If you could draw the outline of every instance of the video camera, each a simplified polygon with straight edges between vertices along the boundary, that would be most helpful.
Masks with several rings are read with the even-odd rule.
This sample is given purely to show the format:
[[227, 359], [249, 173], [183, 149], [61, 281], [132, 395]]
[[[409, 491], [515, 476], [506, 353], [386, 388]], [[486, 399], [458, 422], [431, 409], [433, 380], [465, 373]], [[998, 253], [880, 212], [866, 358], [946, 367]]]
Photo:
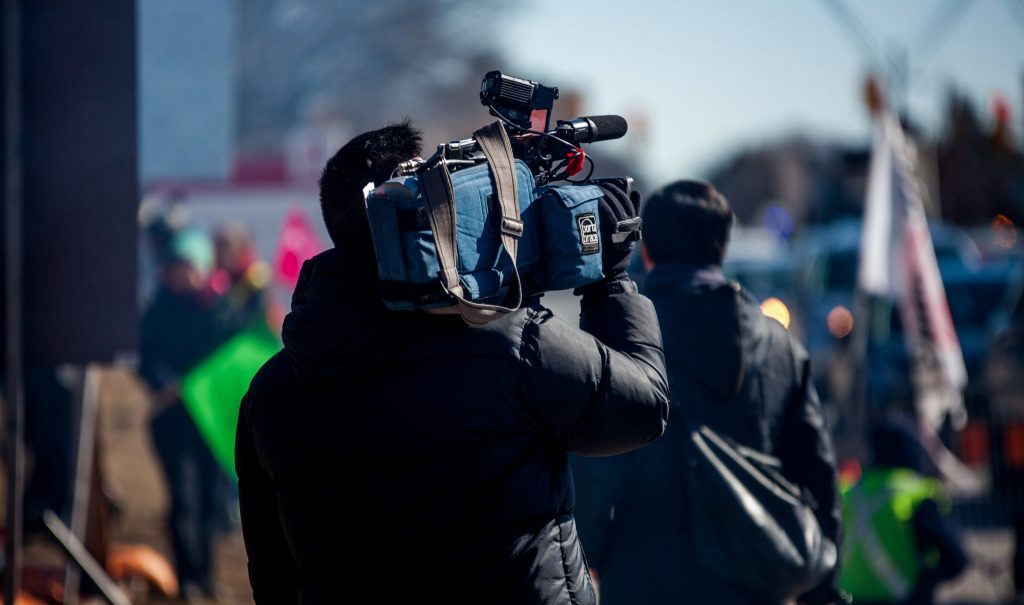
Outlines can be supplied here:
[[[593, 172], [593, 162], [577, 145], [621, 138], [628, 132], [627, 120], [617, 115], [586, 116], [557, 121], [555, 129], [549, 130], [554, 103], [559, 97], [559, 90], [536, 82], [504, 74], [499, 71], [490, 71], [483, 77], [479, 100], [508, 128], [514, 155], [529, 166], [539, 187], [556, 180], [568, 179], [579, 173], [585, 162], [589, 162]], [[475, 139], [467, 138], [439, 145], [435, 154], [424, 162], [414, 161], [403, 163], [399, 168], [398, 174], [409, 174], [444, 159], [453, 170], [487, 161]], [[632, 185], [632, 178], [605, 179], [619, 184], [628, 192]], [[581, 180], [589, 180], [590, 175]]]
[[[499, 121], [477, 131], [473, 137], [441, 144], [430, 158], [403, 161], [388, 182], [376, 186], [367, 196], [367, 213], [373, 236], [384, 303], [391, 309], [459, 312], [468, 323], [483, 323], [518, 307], [524, 294], [579, 287], [602, 279], [599, 203], [605, 194], [600, 185], [613, 184], [629, 195], [633, 178], [591, 179], [595, 164], [578, 145], [619, 138], [627, 134], [626, 120], [616, 115], [588, 116], [559, 121], [550, 129], [551, 114], [559, 89], [492, 70], [483, 77], [479, 99]], [[639, 217], [617, 223], [611, 245], [627, 251], [641, 238]], [[574, 179], [589, 162], [590, 170], [582, 179]]]

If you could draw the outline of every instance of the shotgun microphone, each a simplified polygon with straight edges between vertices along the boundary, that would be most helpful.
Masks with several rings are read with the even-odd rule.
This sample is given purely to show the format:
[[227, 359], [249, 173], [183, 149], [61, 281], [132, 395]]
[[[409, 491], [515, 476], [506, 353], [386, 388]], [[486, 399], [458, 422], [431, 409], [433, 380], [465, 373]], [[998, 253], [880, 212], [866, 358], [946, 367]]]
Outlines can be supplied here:
[[628, 129], [628, 124], [623, 117], [616, 115], [581, 116], [570, 120], [558, 120], [554, 134], [569, 143], [589, 143], [620, 138], [625, 135]]

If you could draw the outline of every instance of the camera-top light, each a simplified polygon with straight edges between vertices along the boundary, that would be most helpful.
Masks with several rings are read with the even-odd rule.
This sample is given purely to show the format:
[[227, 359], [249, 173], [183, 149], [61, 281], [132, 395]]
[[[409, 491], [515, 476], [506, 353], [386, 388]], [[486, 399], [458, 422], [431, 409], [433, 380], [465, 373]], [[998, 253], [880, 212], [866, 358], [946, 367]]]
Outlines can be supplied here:
[[483, 77], [480, 95], [481, 103], [522, 128], [543, 131], [548, 131], [550, 116], [554, 101], [559, 95], [557, 87], [548, 87], [536, 82], [503, 74], [499, 71], [490, 71]]

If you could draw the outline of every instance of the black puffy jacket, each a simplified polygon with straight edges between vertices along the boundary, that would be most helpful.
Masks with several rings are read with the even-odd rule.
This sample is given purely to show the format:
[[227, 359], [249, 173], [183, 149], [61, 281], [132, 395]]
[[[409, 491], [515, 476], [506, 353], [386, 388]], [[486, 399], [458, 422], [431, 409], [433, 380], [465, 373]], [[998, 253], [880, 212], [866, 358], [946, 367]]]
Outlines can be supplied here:
[[[808, 490], [817, 504], [816, 516], [824, 534], [838, 543], [842, 514], [830, 430], [810, 379], [809, 358], [801, 345], [776, 321], [763, 316], [756, 301], [744, 291], [737, 295], [718, 269], [668, 264], [657, 266], [645, 281], [645, 291], [654, 303], [661, 322], [675, 418], [663, 437], [649, 447], [612, 459], [574, 459], [578, 490], [577, 521], [592, 566], [597, 570], [603, 604], [769, 604], [773, 601], [701, 566], [689, 515], [690, 500], [703, 495], [688, 492], [683, 442], [687, 425], [681, 412], [710, 423], [718, 431], [746, 446], [780, 458], [785, 475]], [[831, 577], [803, 602], [832, 602], [836, 577]]]
[[594, 603], [594, 595], [573, 520], [574, 492], [567, 452], [598, 455], [626, 452], [662, 435], [668, 411], [667, 383], [657, 320], [651, 302], [634, 291], [583, 298], [582, 324], [590, 334], [567, 325], [537, 303], [479, 329], [466, 326], [459, 317], [386, 311], [366, 286], [374, 281], [333, 249], [305, 263], [284, 330], [285, 348], [256, 375], [241, 405], [236, 450], [243, 530], [256, 603], [432, 602], [447, 603]]

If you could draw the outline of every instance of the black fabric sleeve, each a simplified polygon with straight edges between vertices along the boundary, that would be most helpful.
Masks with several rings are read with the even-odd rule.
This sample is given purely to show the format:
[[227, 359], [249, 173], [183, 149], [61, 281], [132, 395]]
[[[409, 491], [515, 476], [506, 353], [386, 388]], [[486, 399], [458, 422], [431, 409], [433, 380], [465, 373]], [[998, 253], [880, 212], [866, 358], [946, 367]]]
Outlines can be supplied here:
[[[815, 515], [824, 536], [835, 542], [837, 550], [841, 552], [841, 535], [842, 511], [838, 488], [838, 478], [830, 428], [812, 382], [810, 371], [810, 362], [801, 350], [796, 355], [797, 387], [786, 413], [779, 437], [779, 454], [786, 476], [803, 487], [810, 493], [816, 504]], [[813, 592], [799, 601], [808, 603], [828, 602], [837, 591], [839, 563], [835, 571]]]
[[943, 517], [935, 500], [926, 500], [918, 506], [912, 520], [918, 552], [927, 558], [927, 553], [934, 551], [939, 555], [936, 565], [924, 567], [917, 583], [931, 590], [941, 582], [954, 578], [962, 573], [969, 564], [968, 557], [955, 530], [947, 519]]
[[248, 572], [255, 604], [281, 604], [298, 603], [297, 571], [278, 516], [275, 491], [270, 478], [259, 461], [248, 420], [247, 398], [243, 398], [240, 409], [235, 446], [235, 463], [238, 480], [239, 501], [243, 536], [248, 560]]
[[586, 295], [582, 300], [581, 330], [571, 327], [545, 310], [536, 316], [525, 328], [521, 353], [524, 365], [522, 385], [525, 398], [533, 408], [543, 427], [567, 450], [583, 455], [613, 455], [634, 449], [652, 441], [663, 433], [667, 419], [669, 397], [659, 325], [652, 303], [637, 292], [633, 282], [623, 282], [620, 293]]

